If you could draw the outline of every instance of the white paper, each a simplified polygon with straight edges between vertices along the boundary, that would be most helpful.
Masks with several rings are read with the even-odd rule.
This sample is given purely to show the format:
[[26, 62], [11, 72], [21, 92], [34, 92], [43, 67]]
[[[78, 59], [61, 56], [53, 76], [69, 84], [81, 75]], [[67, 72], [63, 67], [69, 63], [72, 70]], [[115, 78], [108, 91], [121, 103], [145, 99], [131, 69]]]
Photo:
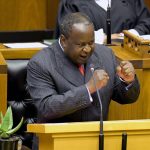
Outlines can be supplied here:
[[48, 46], [39, 42], [30, 42], [28, 43], [6, 43], [2, 44], [10, 48], [43, 48], [48, 47]]
[[95, 43], [102, 44], [103, 44], [105, 39], [105, 35], [103, 31], [103, 29], [99, 29], [98, 31], [94, 31], [95, 33]]
[[150, 40], [150, 35], [143, 35], [141, 36], [140, 37], [146, 40]]
[[137, 36], [140, 36], [138, 32], [134, 29], [131, 29], [127, 31], [129, 31], [129, 32]]

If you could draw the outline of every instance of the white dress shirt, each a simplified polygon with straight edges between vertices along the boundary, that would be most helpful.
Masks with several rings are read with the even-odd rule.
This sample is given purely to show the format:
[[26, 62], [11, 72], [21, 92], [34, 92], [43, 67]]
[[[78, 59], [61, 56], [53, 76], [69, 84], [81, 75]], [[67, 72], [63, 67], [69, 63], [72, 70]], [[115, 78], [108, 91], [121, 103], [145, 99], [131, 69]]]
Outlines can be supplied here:
[[111, 0], [95, 0], [96, 3], [106, 11], [107, 11], [108, 3], [110, 7], [111, 5]]

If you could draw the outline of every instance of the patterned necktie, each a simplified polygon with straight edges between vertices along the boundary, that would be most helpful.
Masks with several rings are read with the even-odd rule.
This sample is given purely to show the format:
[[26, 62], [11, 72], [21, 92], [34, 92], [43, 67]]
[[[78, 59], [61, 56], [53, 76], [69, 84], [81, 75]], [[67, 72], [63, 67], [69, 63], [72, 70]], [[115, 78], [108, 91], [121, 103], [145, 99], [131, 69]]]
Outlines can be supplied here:
[[79, 70], [82, 75], [84, 76], [84, 69], [83, 65], [78, 65]]

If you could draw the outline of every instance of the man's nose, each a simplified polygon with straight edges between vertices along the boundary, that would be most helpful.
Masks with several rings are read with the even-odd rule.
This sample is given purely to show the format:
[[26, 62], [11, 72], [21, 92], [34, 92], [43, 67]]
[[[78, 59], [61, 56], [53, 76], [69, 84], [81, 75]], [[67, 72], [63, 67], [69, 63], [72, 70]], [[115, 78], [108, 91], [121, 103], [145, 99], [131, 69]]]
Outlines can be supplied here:
[[88, 53], [89, 52], [91, 51], [91, 48], [88, 44], [84, 46], [83, 50]]

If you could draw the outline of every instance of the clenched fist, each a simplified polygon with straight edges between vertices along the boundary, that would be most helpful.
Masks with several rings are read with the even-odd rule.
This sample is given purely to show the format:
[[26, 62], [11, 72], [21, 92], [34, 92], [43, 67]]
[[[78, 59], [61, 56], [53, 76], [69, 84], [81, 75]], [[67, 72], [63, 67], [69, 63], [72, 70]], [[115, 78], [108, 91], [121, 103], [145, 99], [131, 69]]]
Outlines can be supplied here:
[[128, 61], [122, 61], [118, 67], [117, 68], [117, 72], [118, 76], [124, 80], [127, 84], [129, 84], [134, 81], [135, 77], [135, 71], [133, 65]]
[[[95, 92], [96, 91], [95, 84], [97, 88], [97, 89], [101, 89], [102, 87], [106, 86], [109, 79], [109, 78], [108, 74], [103, 70], [101, 69], [99, 70], [95, 70], [93, 74], [93, 78], [92, 76], [91, 78], [87, 84], [86, 85], [89, 90], [89, 91], [91, 94]], [[94, 76], [95, 82], [93, 79]]]

